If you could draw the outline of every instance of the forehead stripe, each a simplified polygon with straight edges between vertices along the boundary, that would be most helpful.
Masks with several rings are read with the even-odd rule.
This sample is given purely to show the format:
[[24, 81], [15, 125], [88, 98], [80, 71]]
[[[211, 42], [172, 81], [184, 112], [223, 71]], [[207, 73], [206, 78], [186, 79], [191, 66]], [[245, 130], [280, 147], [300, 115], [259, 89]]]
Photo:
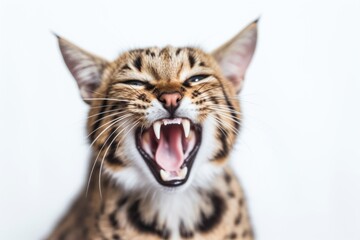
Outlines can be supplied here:
[[195, 59], [193, 55], [191, 54], [193, 53], [189, 53], [188, 57], [190, 68], [193, 68], [195, 64]]
[[138, 56], [135, 60], [133, 64], [136, 69], [140, 72], [141, 72], [142, 64], [142, 60], [141, 56]]

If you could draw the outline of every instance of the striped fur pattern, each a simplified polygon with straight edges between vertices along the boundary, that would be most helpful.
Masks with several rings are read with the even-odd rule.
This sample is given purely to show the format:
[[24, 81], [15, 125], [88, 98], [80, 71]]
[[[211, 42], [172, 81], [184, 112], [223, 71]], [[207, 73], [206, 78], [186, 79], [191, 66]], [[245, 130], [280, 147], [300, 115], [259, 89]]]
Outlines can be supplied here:
[[[255, 50], [257, 30], [257, 21], [249, 25], [240, 33], [213, 53], [209, 54], [197, 48], [186, 47], [182, 48], [173, 47], [136, 49], [123, 53], [114, 61], [110, 62], [83, 50], [62, 38], [58, 37], [60, 48], [67, 66], [77, 82], [83, 100], [90, 105], [87, 127], [92, 154], [88, 180], [78, 198], [68, 212], [53, 230], [48, 239], [212, 239], [254, 239], [242, 189], [235, 175], [228, 165], [229, 156], [233, 148], [241, 126], [241, 110], [237, 95], [242, 88], [245, 71]], [[160, 184], [141, 153], [138, 140], [142, 132], [152, 128], [153, 123], [161, 119], [174, 119], [188, 119], [192, 125], [191, 131], [200, 130], [197, 139], [197, 151], [185, 182], [175, 187]], [[175, 93], [179, 95], [177, 108], [173, 111], [166, 110], [160, 96], [165, 93]]]

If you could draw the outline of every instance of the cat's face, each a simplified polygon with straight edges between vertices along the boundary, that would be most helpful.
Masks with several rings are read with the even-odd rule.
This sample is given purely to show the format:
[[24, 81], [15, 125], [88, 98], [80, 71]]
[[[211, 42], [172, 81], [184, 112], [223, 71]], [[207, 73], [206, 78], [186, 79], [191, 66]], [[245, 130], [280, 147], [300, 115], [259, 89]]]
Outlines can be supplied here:
[[76, 47], [64, 39], [59, 38], [60, 47], [67, 65], [77, 81], [83, 98], [90, 106], [89, 116], [87, 125], [92, 147], [94, 151], [94, 166], [101, 167], [103, 174], [108, 174], [126, 188], [133, 189], [143, 188], [148, 189], [158, 188], [176, 190], [188, 187], [206, 186], [213, 176], [221, 172], [236, 139], [241, 123], [241, 113], [237, 97], [242, 85], [245, 72], [253, 54], [256, 43], [256, 22], [254, 22], [234, 38], [211, 55], [194, 48], [177, 48], [171, 47], [138, 49], [123, 53], [119, 58], [111, 63], [92, 55]]

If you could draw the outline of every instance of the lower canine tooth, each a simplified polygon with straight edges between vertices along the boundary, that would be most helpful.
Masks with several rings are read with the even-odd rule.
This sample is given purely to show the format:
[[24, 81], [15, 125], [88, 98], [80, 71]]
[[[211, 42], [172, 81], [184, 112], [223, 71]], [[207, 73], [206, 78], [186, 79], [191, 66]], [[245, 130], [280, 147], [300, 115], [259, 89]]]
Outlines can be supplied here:
[[163, 181], [167, 181], [171, 180], [169, 179], [170, 175], [171, 174], [166, 171], [162, 169], [161, 168], [160, 173], [161, 177]]
[[180, 176], [183, 180], [186, 176], [188, 171], [188, 169], [189, 168], [185, 167], [184, 168], [180, 170], [179, 174], [179, 178]]

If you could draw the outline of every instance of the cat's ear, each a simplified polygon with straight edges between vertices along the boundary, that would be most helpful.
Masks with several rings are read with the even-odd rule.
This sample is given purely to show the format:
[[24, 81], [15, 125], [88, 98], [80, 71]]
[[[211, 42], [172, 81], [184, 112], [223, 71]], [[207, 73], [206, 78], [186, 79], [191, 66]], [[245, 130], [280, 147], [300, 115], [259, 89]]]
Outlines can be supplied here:
[[241, 92], [240, 91], [242, 87], [246, 70], [253, 56], [255, 50], [257, 39], [257, 25], [258, 19], [250, 24], [244, 29], [229, 41], [214, 51], [212, 54], [218, 63], [224, 75], [228, 80], [232, 82], [237, 92]]
[[93, 94], [99, 86], [101, 81], [102, 74], [104, 70], [108, 63], [107, 61], [84, 50], [80, 48], [68, 41], [56, 35], [63, 58], [68, 68], [75, 79], [78, 85], [80, 92], [81, 96], [86, 103], [90, 103], [92, 98]]

